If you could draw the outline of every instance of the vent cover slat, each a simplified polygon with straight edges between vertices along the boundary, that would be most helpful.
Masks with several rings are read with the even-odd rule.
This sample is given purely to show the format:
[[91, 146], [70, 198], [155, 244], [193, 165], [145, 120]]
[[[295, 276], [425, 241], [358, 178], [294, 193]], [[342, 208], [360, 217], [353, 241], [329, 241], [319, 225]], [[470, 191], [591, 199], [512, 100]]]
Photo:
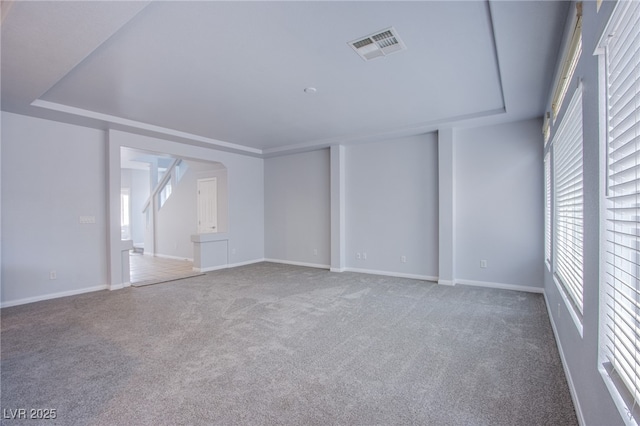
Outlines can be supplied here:
[[393, 37], [393, 33], [390, 31], [389, 30], [373, 35], [372, 37], [376, 42], [384, 39]]
[[369, 38], [367, 38], [354, 43], [352, 45], [358, 49], [367, 45], [369, 45], [373, 43], [373, 41]]
[[382, 48], [398, 44], [398, 43], [395, 37], [393, 37], [391, 38], [382, 40], [377, 44]]

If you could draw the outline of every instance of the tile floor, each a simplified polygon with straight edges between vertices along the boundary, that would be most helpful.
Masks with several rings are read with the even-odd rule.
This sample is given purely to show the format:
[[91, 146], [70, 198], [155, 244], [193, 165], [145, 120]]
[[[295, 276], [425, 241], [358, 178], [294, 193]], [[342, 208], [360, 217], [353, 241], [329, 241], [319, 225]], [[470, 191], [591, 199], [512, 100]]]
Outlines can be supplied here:
[[133, 286], [141, 286], [146, 285], [199, 275], [201, 274], [193, 271], [193, 263], [186, 260], [177, 260], [158, 257], [136, 253], [130, 253], [130, 281]]

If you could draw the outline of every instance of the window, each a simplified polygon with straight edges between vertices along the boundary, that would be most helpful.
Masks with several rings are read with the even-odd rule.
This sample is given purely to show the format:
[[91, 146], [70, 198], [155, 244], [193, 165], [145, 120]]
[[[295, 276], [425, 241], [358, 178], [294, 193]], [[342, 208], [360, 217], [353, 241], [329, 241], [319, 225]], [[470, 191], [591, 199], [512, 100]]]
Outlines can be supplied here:
[[583, 307], [583, 158], [582, 85], [580, 85], [575, 92], [564, 116], [553, 139], [554, 169], [553, 181], [554, 187], [554, 206], [555, 214], [554, 218], [555, 242], [555, 277], [565, 292], [574, 308], [581, 316]]
[[160, 183], [166, 174], [168, 169], [168, 167], [158, 165], [157, 172], [157, 184]]
[[604, 85], [606, 104], [606, 139], [604, 144], [606, 163], [606, 187], [604, 203], [606, 210], [604, 221], [605, 240], [603, 274], [601, 287], [603, 304], [602, 350], [604, 373], [610, 380], [605, 380], [616, 398], [619, 408], [632, 420], [631, 414], [640, 402], [640, 179], [640, 2], [619, 2], [603, 35], [601, 46], [604, 56]]
[[545, 182], [545, 260], [549, 268], [550, 267], [551, 261], [551, 180], [550, 157], [550, 153], [547, 153], [544, 160]]
[[162, 207], [167, 200], [171, 195], [172, 191], [172, 184], [171, 179], [168, 179], [160, 193], [160, 207]]
[[176, 183], [180, 182], [183, 177], [185, 174], [188, 168], [188, 164], [182, 160], [180, 159], [179, 159], [176, 164], [175, 169], [175, 176]]

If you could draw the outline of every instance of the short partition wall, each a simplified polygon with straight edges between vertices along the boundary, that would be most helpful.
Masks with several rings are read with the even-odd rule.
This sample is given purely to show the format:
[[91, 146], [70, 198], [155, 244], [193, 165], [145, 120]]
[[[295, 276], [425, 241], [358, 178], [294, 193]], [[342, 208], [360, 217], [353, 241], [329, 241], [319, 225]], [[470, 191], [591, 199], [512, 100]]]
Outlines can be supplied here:
[[228, 237], [226, 233], [209, 233], [205, 234], [198, 234], [190, 236], [193, 243], [193, 269], [197, 272], [206, 272], [228, 267]]

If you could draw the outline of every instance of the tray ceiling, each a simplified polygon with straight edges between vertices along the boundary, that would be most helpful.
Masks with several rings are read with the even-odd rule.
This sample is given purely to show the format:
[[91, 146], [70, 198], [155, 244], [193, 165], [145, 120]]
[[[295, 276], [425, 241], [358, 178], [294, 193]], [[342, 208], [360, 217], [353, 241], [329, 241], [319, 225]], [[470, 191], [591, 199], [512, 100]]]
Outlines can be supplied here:
[[[467, 120], [509, 121], [542, 116], [569, 4], [564, 2], [273, 2], [15, 2], [2, 25], [2, 110], [91, 125], [145, 131], [258, 154], [386, 136], [416, 134]], [[349, 42], [392, 26], [400, 35], [407, 50], [365, 61], [355, 54]]]

